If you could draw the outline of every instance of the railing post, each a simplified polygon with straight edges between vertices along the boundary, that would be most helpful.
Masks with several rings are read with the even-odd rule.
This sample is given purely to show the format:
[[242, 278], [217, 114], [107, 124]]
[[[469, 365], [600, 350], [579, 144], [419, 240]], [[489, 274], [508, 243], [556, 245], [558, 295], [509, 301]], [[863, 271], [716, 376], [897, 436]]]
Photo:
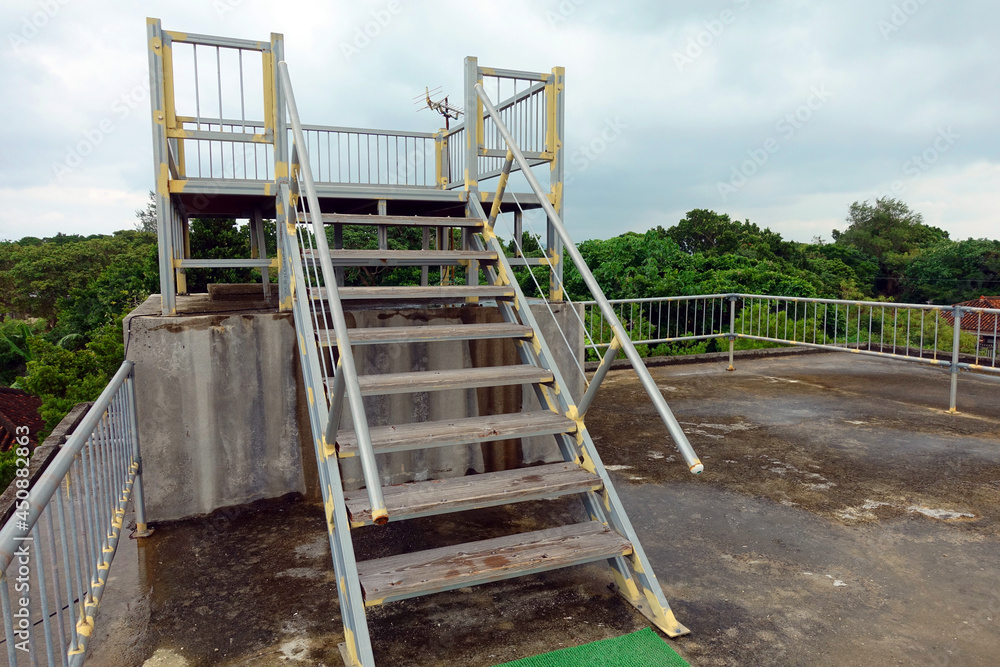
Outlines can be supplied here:
[[170, 48], [158, 19], [147, 19], [147, 41], [149, 50], [150, 96], [152, 119], [154, 168], [156, 185], [154, 193], [156, 207], [161, 307], [162, 315], [176, 315], [176, 278], [173, 263], [175, 256], [175, 218], [169, 190], [169, 150], [166, 133], [167, 117], [168, 112], [165, 86], [164, 55]]
[[[565, 107], [565, 68], [555, 67], [551, 70], [552, 82], [546, 86], [547, 100], [547, 132], [546, 151], [551, 153], [550, 174], [550, 194], [552, 206], [561, 221], [563, 215], [564, 143]], [[546, 243], [550, 274], [549, 301], [563, 301], [563, 242], [555, 227], [554, 223], [550, 218], [547, 222], [547, 234]]]
[[727, 337], [729, 342], [729, 363], [727, 371], [734, 371], [734, 348], [736, 336], [735, 335], [735, 314], [737, 295], [731, 293], [728, 297], [730, 304], [730, 330]]
[[478, 194], [478, 165], [479, 149], [483, 139], [480, 132], [483, 122], [483, 105], [476, 92], [475, 87], [479, 82], [478, 58], [470, 56], [465, 58], [464, 62], [465, 72], [464, 92], [465, 128], [466, 145], [465, 150], [465, 170], [464, 177], [465, 189], [468, 194], [474, 191]]
[[950, 404], [949, 413], [957, 413], [957, 384], [959, 371], [960, 337], [961, 330], [962, 308], [956, 305], [953, 309], [953, 344], [951, 368]]
[[449, 160], [448, 139], [445, 133], [446, 131], [442, 129], [435, 133], [434, 137], [435, 143], [435, 184], [438, 189], [446, 189], [450, 179], [450, 169]]
[[149, 528], [146, 520], [144, 496], [142, 463], [136, 412], [135, 377], [135, 368], [134, 366], [125, 382], [127, 389], [126, 395], [128, 403], [127, 408], [129, 428], [132, 446], [133, 465], [137, 468], [133, 485], [133, 498], [136, 521], [136, 527], [135, 536], [139, 538], [149, 537], [153, 533], [153, 529]]

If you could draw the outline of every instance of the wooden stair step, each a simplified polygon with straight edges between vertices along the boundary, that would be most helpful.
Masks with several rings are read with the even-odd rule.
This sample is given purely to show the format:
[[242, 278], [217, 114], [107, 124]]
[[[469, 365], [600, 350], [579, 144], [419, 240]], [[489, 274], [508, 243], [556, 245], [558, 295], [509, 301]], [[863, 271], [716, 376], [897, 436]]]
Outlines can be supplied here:
[[[466, 250], [390, 250], [368, 249], [331, 249], [331, 259], [334, 266], [444, 266], [459, 265], [473, 260], [486, 264], [494, 264], [498, 261], [497, 252]], [[318, 263], [318, 254], [314, 251], [306, 251], [303, 256], [307, 262]]]
[[532, 383], [549, 383], [554, 379], [551, 371], [530, 365], [503, 366], [424, 371], [363, 375], [358, 377], [362, 396], [379, 395], [499, 386]]
[[[487, 339], [530, 339], [533, 333], [531, 328], [522, 325], [506, 323], [487, 323], [485, 324], [470, 324], [358, 328], [348, 329], [348, 336], [352, 345], [363, 345], [385, 343], [407, 343]], [[331, 330], [318, 329], [317, 338], [321, 346], [331, 346], [336, 345], [335, 333]]]
[[[604, 485], [600, 477], [581, 468], [579, 464], [562, 462], [511, 470], [470, 475], [447, 479], [423, 481], [383, 487], [382, 491], [390, 521], [494, 506], [533, 500], [550, 499], [566, 495], [600, 489]], [[373, 525], [371, 510], [366, 488], [346, 493], [346, 500], [352, 526]]]
[[342, 214], [324, 213], [321, 217], [324, 224], [382, 225], [399, 226], [459, 227], [483, 227], [483, 220], [479, 218], [428, 216], [408, 216], [352, 214]]
[[366, 606], [374, 606], [387, 602], [546, 571], [631, 554], [632, 546], [629, 541], [600, 522], [587, 522], [383, 558], [358, 562], [358, 571]]
[[[465, 299], [469, 297], [484, 298], [514, 298], [514, 290], [508, 286], [496, 286], [488, 285], [470, 286], [464, 285], [442, 286], [376, 286], [342, 287], [338, 289], [342, 300], [434, 300]], [[326, 287], [310, 287], [309, 294], [312, 299], [327, 299]]]
[[[371, 427], [370, 432], [373, 448], [376, 453], [385, 453], [444, 446], [476, 443], [507, 439], [568, 433], [574, 433], [577, 429], [577, 423], [562, 415], [546, 410], [514, 413], [384, 426]], [[357, 455], [357, 440], [353, 429], [343, 429], [338, 432], [336, 442], [339, 456], [345, 458]]]

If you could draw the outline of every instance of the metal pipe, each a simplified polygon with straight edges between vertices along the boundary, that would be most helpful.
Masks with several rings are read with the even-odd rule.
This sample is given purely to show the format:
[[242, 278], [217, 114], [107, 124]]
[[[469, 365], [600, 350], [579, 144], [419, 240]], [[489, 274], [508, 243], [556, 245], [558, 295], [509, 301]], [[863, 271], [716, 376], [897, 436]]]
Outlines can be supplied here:
[[145, 510], [142, 463], [137, 423], [134, 372], [128, 379], [126, 383], [128, 389], [126, 396], [128, 407], [129, 422], [128, 427], [132, 445], [132, 464], [135, 469], [135, 475], [132, 492], [136, 522], [135, 537], [140, 538], [149, 537], [154, 531], [147, 526]]
[[572, 258], [584, 282], [596, 299], [601, 310], [610, 323], [625, 352], [691, 471], [696, 474], [703, 471], [703, 465], [698, 458], [683, 431], [642, 361], [639, 355], [598, 284], [562, 223], [561, 219], [545, 193], [506, 126], [502, 122], [481, 84], [477, 83], [474, 88], [485, 108], [494, 121], [525, 177], [549, 218], [550, 224], [562, 240], [566, 252]]
[[334, 444], [340, 426], [344, 403], [344, 399], [345, 379], [342, 364], [343, 354], [337, 361], [335, 369], [334, 382], [332, 390], [332, 403], [329, 415], [326, 433], [326, 439], [328, 443]]
[[[376, 461], [371, 442], [370, 434], [359, 385], [352, 351], [347, 335], [347, 325], [332, 264], [332, 257], [320, 214], [321, 210], [312, 176], [309, 159], [301, 160], [300, 170], [312, 219], [312, 224], [321, 266], [326, 280], [326, 294], [334, 321], [334, 329], [345, 379], [346, 391], [349, 401], [373, 519], [375, 524], [385, 524], [388, 520], [388, 513], [385, 507]], [[296, 144], [305, 147], [303, 132], [286, 64], [283, 60], [277, 65]]]
[[960, 371], [959, 363], [962, 310], [961, 306], [955, 306], [953, 310], [953, 344], [951, 370], [950, 402], [949, 413], [957, 413], [957, 387], [958, 375]]
[[730, 295], [730, 323], [729, 346], [729, 363], [727, 371], [735, 371], [734, 362], [735, 332], [735, 305], [737, 298], [735, 295]]
[[[511, 168], [513, 164], [513, 153], [508, 149], [495, 194], [488, 221], [488, 225], [491, 230], [494, 226], [498, 215], [500, 211], [502, 198], [505, 191]], [[516, 238], [517, 243], [520, 244], [520, 238]]]
[[600, 386], [611, 367], [612, 363], [621, 347], [617, 337], [614, 337], [611, 342], [584, 395], [578, 406], [579, 419], [583, 419], [586, 413], [594, 399]]

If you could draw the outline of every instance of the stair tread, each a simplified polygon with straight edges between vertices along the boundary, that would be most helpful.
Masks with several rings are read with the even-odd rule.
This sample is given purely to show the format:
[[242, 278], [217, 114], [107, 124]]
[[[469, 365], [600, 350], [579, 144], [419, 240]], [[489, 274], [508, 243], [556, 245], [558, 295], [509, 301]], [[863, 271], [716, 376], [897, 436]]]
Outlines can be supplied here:
[[[482, 339], [507, 338], [529, 338], [532, 334], [532, 328], [522, 325], [506, 323], [439, 325], [360, 328], [348, 329], [348, 336], [352, 344], [399, 343]], [[335, 336], [333, 330], [319, 329], [316, 334], [321, 345], [336, 345]]]
[[[342, 300], [385, 299], [416, 299], [461, 298], [472, 297], [491, 298], [514, 297], [514, 290], [508, 286], [481, 285], [477, 286], [459, 285], [450, 286], [375, 286], [341, 287], [339, 290]], [[314, 299], [327, 299], [325, 287], [310, 287], [309, 291], [310, 297]]]
[[[383, 487], [382, 492], [391, 521], [415, 517], [554, 497], [598, 489], [603, 485], [600, 477], [583, 469], [576, 463], [561, 462], [511, 470], [470, 475], [453, 478], [415, 482]], [[371, 510], [366, 488], [344, 494], [353, 524], [372, 524]]]
[[633, 547], [628, 540], [597, 521], [586, 522], [378, 559], [358, 562], [358, 570], [366, 606], [473, 585], [630, 554]]
[[338, 214], [324, 213], [321, 220], [327, 224], [393, 225], [397, 226], [406, 225], [441, 227], [483, 227], [483, 220], [479, 218], [427, 216], [395, 216], [389, 215], [383, 216], [368, 214]]
[[[469, 250], [435, 250], [335, 249], [331, 251], [331, 260], [335, 266], [385, 266], [454, 265], [471, 260], [475, 260], [485, 263], [494, 263], [498, 260], [496, 252]], [[308, 261], [314, 261], [320, 254], [308, 249], [302, 256]]]
[[480, 387], [552, 382], [554, 378], [551, 371], [530, 365], [513, 365], [409, 372], [363, 375], [358, 377], [362, 396], [417, 392], [433, 390], [462, 389]]
[[[374, 450], [381, 453], [423, 448], [562, 433], [574, 433], [577, 427], [575, 422], [562, 415], [546, 410], [514, 413], [374, 427], [369, 429]], [[352, 429], [341, 429], [337, 435], [337, 446], [341, 457], [354, 456], [357, 451], [356, 435]]]

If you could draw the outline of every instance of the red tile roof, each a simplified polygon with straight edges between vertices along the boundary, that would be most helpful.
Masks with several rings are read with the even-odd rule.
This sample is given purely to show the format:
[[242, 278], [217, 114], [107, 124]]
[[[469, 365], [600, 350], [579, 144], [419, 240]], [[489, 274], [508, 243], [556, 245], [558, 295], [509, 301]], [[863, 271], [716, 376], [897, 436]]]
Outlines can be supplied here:
[[22, 390], [0, 387], [0, 451], [6, 451], [16, 442], [16, 438], [24, 434], [17, 431], [18, 427], [27, 426], [29, 430], [28, 434], [32, 444], [37, 444], [37, 435], [44, 427], [44, 423], [38, 413], [41, 402], [39, 398], [28, 394]]
[[[964, 314], [961, 319], [961, 327], [962, 331], [977, 332], [983, 335], [989, 335], [1000, 334], [1000, 316], [990, 313], [969, 312]], [[975, 300], [954, 304], [962, 307], [1000, 309], [1000, 296], [982, 296]], [[953, 324], [953, 318], [950, 313], [942, 313], [943, 317], [949, 324]]]

